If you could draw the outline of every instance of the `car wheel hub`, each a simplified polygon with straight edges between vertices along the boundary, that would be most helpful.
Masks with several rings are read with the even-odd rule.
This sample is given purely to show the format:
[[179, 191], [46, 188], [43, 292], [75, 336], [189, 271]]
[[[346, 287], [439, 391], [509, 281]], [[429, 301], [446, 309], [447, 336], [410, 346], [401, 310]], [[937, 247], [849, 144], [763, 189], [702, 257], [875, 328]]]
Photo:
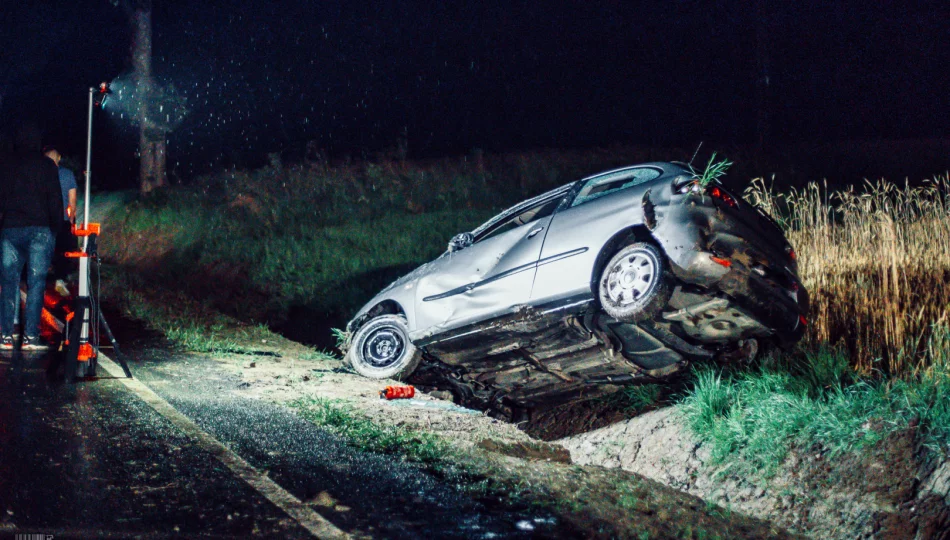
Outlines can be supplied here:
[[638, 253], [634, 253], [617, 262], [608, 277], [608, 294], [611, 300], [620, 305], [627, 305], [640, 299], [649, 291], [655, 279], [656, 273], [656, 265], [651, 257]]
[[387, 367], [397, 362], [405, 349], [405, 342], [400, 332], [392, 328], [385, 327], [376, 330], [365, 339], [362, 349], [363, 357], [367, 362], [375, 367]]

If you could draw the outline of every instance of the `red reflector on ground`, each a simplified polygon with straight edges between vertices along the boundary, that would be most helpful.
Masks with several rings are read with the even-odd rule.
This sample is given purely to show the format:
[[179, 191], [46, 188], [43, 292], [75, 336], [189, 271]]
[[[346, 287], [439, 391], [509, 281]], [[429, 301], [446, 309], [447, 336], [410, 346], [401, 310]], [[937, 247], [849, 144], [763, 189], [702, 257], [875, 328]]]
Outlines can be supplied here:
[[405, 386], [387, 386], [384, 390], [380, 392], [380, 397], [387, 400], [398, 399], [408, 399], [414, 397], [415, 391], [414, 387], [410, 385]]
[[711, 260], [716, 263], [725, 267], [728, 268], [731, 266], [731, 261], [721, 258], [715, 256], [711, 256]]

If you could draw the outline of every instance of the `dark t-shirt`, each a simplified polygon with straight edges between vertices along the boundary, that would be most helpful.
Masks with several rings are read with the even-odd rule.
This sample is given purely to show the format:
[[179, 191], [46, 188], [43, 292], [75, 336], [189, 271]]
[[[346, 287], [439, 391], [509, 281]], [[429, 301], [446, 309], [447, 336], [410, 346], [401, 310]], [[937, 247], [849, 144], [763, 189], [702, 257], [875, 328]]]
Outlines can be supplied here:
[[58, 170], [58, 176], [62, 194], [63, 214], [63, 219], [68, 221], [69, 217], [66, 213], [66, 210], [69, 204], [68, 195], [69, 190], [78, 189], [76, 179], [74, 174], [70, 169], [60, 166]]
[[0, 176], [0, 211], [3, 229], [33, 226], [46, 226], [54, 233], [59, 229], [64, 215], [58, 168], [52, 160], [38, 153], [15, 158], [6, 166]]

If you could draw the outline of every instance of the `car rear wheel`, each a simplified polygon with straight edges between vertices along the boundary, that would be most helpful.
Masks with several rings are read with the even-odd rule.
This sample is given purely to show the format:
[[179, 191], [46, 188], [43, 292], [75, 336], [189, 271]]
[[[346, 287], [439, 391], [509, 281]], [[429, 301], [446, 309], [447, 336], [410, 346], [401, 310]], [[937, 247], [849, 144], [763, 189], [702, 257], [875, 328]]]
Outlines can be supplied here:
[[389, 378], [403, 380], [415, 370], [422, 358], [422, 353], [409, 341], [406, 319], [400, 315], [386, 314], [374, 318], [362, 326], [355, 334], [346, 355], [346, 359], [356, 372], [366, 377], [377, 379]]
[[602, 272], [599, 288], [599, 300], [605, 312], [619, 321], [628, 322], [642, 321], [651, 318], [664, 308], [670, 299], [672, 278], [669, 272], [665, 256], [655, 245], [641, 242], [627, 245], [612, 257]]

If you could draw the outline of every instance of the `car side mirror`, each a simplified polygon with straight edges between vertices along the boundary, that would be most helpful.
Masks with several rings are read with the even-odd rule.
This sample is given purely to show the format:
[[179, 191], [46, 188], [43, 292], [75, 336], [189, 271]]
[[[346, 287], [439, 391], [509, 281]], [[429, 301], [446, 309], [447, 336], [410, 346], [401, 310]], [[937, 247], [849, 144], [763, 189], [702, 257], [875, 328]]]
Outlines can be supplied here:
[[472, 245], [475, 237], [469, 231], [455, 235], [448, 244], [448, 250], [450, 253], [462, 250]]

